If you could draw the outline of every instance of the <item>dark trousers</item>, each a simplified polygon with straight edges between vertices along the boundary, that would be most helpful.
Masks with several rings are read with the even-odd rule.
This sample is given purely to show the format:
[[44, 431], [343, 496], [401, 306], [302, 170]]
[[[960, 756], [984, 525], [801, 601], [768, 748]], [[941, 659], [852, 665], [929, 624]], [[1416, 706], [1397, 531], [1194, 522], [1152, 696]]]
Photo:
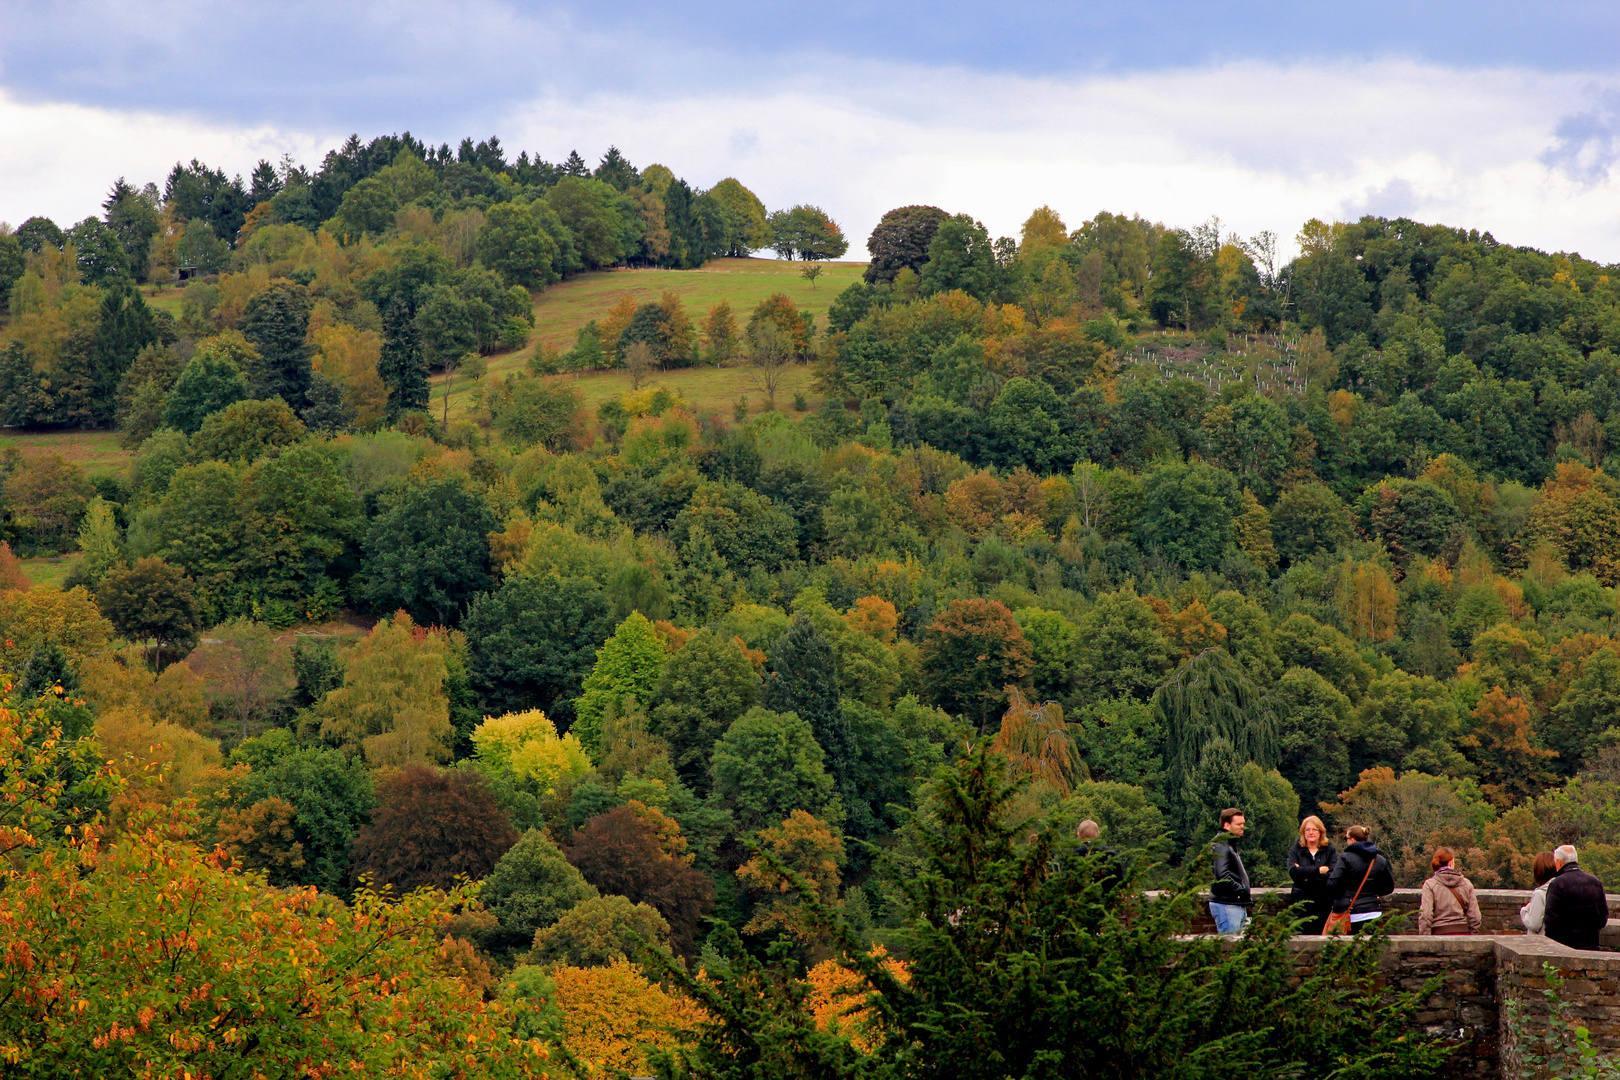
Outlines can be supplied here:
[[1320, 901], [1309, 901], [1304, 910], [1305, 920], [1296, 933], [1305, 936], [1320, 936], [1325, 926], [1326, 921], [1333, 909], [1330, 901], [1322, 900]]

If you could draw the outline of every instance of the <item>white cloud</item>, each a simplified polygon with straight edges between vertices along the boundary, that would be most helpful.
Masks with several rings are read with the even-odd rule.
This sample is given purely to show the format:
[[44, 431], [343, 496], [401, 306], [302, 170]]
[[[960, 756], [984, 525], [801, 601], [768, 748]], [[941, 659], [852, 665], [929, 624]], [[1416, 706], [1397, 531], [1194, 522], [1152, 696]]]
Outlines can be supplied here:
[[[994, 234], [1014, 234], [1031, 208], [1047, 202], [1073, 226], [1103, 208], [1188, 226], [1218, 213], [1229, 228], [1248, 235], [1265, 228], [1290, 238], [1305, 219], [1385, 212], [1493, 232], [1499, 240], [1620, 260], [1620, 222], [1611, 213], [1616, 187], [1606, 172], [1571, 177], [1543, 161], [1564, 117], [1586, 110], [1610, 88], [1581, 77], [1513, 70], [1469, 72], [1410, 62], [1299, 65], [1243, 63], [1204, 69], [1060, 79], [1022, 79], [951, 70], [860, 65], [826, 57], [752, 78], [750, 87], [659, 98], [611, 91], [550, 95], [495, 111], [483, 121], [513, 152], [523, 147], [556, 159], [573, 147], [594, 155], [613, 142], [639, 165], [660, 161], [700, 186], [736, 174], [772, 206], [816, 202], [841, 221], [856, 251], [883, 210], [925, 201], [979, 216]], [[195, 156], [235, 171], [288, 150], [312, 165], [334, 140], [329, 134], [268, 129], [238, 132], [183, 119], [0, 100], [0, 217], [46, 212], [66, 223], [92, 211], [114, 175], [159, 179], [175, 159]]]
[[197, 159], [229, 173], [246, 176], [260, 158], [276, 162], [284, 152], [314, 164], [338, 140], [329, 133], [293, 132], [270, 127], [230, 128], [177, 115], [148, 112], [122, 112], [68, 104], [28, 103], [0, 91], [0, 216], [14, 227], [34, 214], [50, 217], [63, 227], [101, 212], [100, 202], [120, 174], [138, 186], [150, 181], [161, 185], [176, 162]]

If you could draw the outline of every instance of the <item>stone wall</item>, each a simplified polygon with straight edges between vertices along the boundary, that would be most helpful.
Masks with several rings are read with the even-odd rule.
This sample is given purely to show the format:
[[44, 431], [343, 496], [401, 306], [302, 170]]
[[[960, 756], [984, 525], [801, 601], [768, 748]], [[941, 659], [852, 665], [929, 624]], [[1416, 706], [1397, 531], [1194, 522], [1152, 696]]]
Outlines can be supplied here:
[[[1478, 889], [1476, 893], [1483, 923], [1481, 932], [1489, 934], [1524, 934], [1518, 916], [1519, 909], [1527, 902], [1529, 894], [1526, 890]], [[1405, 922], [1399, 925], [1408, 933], [1415, 933], [1421, 898], [1421, 888], [1401, 888], [1383, 899], [1386, 912], [1406, 916]], [[1284, 888], [1256, 888], [1251, 891], [1258, 910], [1274, 910], [1287, 906], [1289, 889]], [[1620, 930], [1615, 920], [1620, 920], [1620, 894], [1608, 894], [1612, 930]], [[1200, 913], [1201, 924], [1195, 929], [1213, 934], [1214, 926], [1205, 908]], [[1619, 938], [1612, 947], [1620, 947]]]

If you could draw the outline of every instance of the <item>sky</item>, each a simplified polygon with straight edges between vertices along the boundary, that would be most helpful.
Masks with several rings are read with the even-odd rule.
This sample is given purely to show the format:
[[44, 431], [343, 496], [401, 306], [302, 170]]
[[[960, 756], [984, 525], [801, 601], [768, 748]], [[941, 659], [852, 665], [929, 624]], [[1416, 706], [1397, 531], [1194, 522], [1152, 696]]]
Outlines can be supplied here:
[[288, 154], [311, 167], [342, 138], [409, 131], [433, 144], [497, 135], [513, 157], [520, 149], [556, 161], [575, 148], [592, 163], [612, 144], [639, 166], [660, 162], [701, 188], [735, 175], [773, 208], [818, 204], [843, 225], [855, 255], [885, 209], [916, 202], [974, 215], [996, 235], [1015, 235], [1032, 208], [1050, 204], [1072, 228], [1104, 208], [1188, 227], [1216, 216], [1239, 236], [1270, 229], [1286, 243], [1306, 220], [1393, 214], [1491, 232], [1500, 240], [1620, 263], [1620, 9], [1589, 3], [1394, 2], [1088, 3], [1083, 0], [982, 3], [828, 0], [812, 5], [756, 0], [542, 3], [517, 0], [321, 2], [7, 0], [0, 28], [0, 222], [46, 214], [64, 226], [95, 212], [115, 177], [160, 183], [175, 162], [195, 158], [234, 173]]

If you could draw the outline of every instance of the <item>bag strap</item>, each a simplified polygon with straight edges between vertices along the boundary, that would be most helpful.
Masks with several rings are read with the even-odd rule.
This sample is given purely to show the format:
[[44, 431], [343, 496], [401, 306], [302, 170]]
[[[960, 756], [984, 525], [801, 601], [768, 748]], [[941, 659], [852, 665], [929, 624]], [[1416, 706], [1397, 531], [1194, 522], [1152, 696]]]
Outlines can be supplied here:
[[1353, 913], [1354, 905], [1358, 901], [1360, 892], [1365, 885], [1376, 862], [1376, 857], [1369, 859], [1369, 865], [1365, 872], [1362, 880], [1353, 896], [1347, 911]]

